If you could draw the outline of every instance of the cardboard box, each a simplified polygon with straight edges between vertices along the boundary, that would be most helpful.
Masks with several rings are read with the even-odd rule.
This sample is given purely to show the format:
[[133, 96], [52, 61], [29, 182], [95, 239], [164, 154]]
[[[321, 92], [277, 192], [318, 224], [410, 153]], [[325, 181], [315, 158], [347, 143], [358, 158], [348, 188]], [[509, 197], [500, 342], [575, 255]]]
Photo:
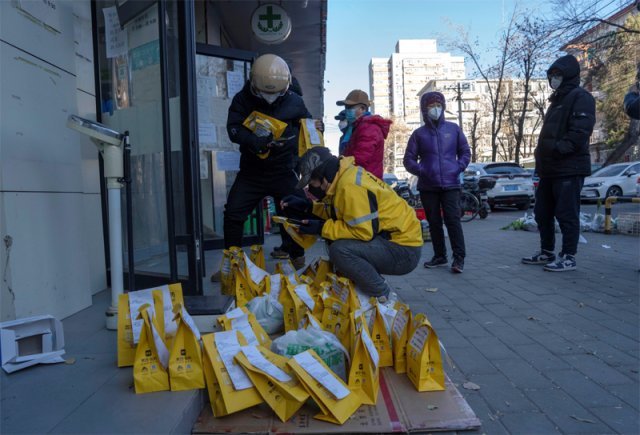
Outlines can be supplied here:
[[0, 349], [2, 367], [8, 374], [37, 364], [64, 362], [64, 339], [62, 322], [49, 315], [21, 319], [0, 323]]
[[362, 405], [344, 425], [336, 425], [312, 418], [318, 411], [314, 404], [307, 403], [287, 423], [281, 423], [269, 407], [264, 404], [221, 418], [215, 418], [212, 414], [210, 404], [206, 405], [192, 431], [195, 434], [221, 434], [226, 433], [265, 434], [344, 434], [367, 433], [415, 433], [441, 431], [472, 430], [479, 428], [481, 423], [453, 383], [447, 378], [445, 391], [433, 392], [417, 392], [405, 374], [399, 375], [390, 368], [383, 368], [380, 372], [380, 391], [376, 406]]

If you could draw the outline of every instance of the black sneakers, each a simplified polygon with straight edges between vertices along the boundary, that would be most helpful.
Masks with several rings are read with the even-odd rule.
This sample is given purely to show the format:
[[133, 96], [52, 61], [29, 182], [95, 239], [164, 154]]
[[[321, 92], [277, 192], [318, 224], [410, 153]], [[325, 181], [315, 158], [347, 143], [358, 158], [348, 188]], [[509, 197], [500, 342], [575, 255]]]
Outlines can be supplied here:
[[524, 264], [539, 265], [545, 265], [553, 262], [557, 259], [554, 253], [549, 251], [542, 250], [529, 257], [524, 257], [520, 260]]
[[445, 266], [448, 264], [447, 258], [445, 257], [440, 257], [434, 256], [431, 260], [424, 263], [424, 267], [427, 268], [433, 268]]
[[462, 258], [454, 258], [453, 262], [451, 266], [451, 271], [454, 273], [462, 273], [464, 268], [464, 259]]

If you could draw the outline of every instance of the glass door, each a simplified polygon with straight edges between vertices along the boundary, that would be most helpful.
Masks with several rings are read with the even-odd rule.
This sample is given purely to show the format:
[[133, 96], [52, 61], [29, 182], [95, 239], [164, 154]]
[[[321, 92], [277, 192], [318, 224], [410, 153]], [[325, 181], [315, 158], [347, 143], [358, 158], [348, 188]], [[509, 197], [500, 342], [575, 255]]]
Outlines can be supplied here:
[[[228, 136], [226, 126], [228, 110], [234, 95], [241, 90], [248, 79], [251, 65], [255, 53], [197, 43], [195, 67], [197, 94], [198, 131], [199, 141], [199, 165], [203, 237], [205, 250], [223, 248], [223, 215], [227, 196], [239, 169], [240, 154], [238, 145], [231, 142]], [[247, 245], [264, 242], [262, 207], [258, 207], [250, 216], [245, 225], [243, 244]]]
[[94, 3], [94, 20], [98, 49], [97, 76], [99, 80], [99, 121], [119, 131], [129, 131], [131, 151], [129, 164], [130, 172], [123, 208], [123, 226], [126, 230], [124, 245], [125, 286], [128, 290], [145, 288], [171, 282], [182, 281], [185, 294], [202, 294], [202, 252], [198, 201], [194, 199], [198, 190], [193, 174], [198, 161], [192, 150], [195, 143], [195, 117], [189, 85], [194, 53], [192, 36], [193, 2], [171, 1], [145, 1], [99, 0]]

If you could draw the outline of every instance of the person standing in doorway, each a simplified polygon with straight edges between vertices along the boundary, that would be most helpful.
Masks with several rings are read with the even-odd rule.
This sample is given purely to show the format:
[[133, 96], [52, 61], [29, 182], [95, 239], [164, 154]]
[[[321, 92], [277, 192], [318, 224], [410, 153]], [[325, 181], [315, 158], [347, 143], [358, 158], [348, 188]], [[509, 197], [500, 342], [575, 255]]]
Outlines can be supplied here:
[[[531, 256], [522, 258], [522, 263], [544, 265], [544, 271], [557, 272], [576, 270], [576, 256], [580, 229], [580, 195], [584, 180], [591, 172], [591, 165], [589, 149], [589, 140], [595, 124], [595, 101], [592, 95], [580, 86], [580, 66], [575, 56], [567, 55], [555, 61], [547, 71], [550, 86], [554, 91], [549, 99], [551, 103], [546, 113], [535, 150], [536, 172], [541, 176], [536, 192], [534, 211], [540, 235], [540, 251]], [[555, 255], [555, 218], [558, 221], [562, 235], [562, 248], [558, 256]]]
[[458, 177], [466, 168], [470, 160], [470, 151], [467, 139], [458, 125], [445, 120], [444, 112], [446, 105], [444, 96], [439, 92], [428, 92], [421, 97], [420, 106], [424, 121], [424, 125], [414, 131], [409, 139], [403, 162], [407, 171], [419, 178], [417, 186], [428, 222], [434, 251], [433, 258], [423, 264], [427, 269], [448, 265], [443, 226], [443, 216], [448, 233], [453, 254], [453, 261], [451, 265], [451, 272], [462, 273], [466, 254], [464, 236], [460, 220], [460, 195], [461, 185]]
[[348, 125], [342, 138], [347, 138], [343, 156], [353, 156], [356, 164], [382, 180], [383, 172], [384, 142], [388, 134], [392, 121], [385, 119], [378, 115], [372, 115], [369, 110], [370, 101], [366, 92], [357, 89], [351, 91], [344, 100], [337, 101], [337, 106], [345, 106], [345, 118]]
[[[296, 184], [298, 180], [293, 168], [297, 160], [299, 128], [300, 119], [312, 117], [300, 96], [290, 90], [291, 74], [286, 62], [278, 56], [271, 54], [266, 54], [257, 58], [251, 68], [250, 79], [234, 97], [228, 111], [227, 129], [230, 140], [240, 145], [240, 169], [228, 195], [224, 213], [224, 247], [241, 246], [245, 220], [265, 196], [273, 196], [278, 212], [282, 197], [298, 193], [304, 197], [304, 192], [297, 192]], [[253, 111], [257, 111], [286, 123], [287, 127], [281, 136], [284, 140], [274, 141], [273, 135], [259, 136], [242, 124]], [[305, 265], [304, 249], [294, 242], [285, 231], [281, 231], [282, 248], [289, 256], [297, 270]], [[219, 281], [219, 271], [211, 277], [212, 281]]]

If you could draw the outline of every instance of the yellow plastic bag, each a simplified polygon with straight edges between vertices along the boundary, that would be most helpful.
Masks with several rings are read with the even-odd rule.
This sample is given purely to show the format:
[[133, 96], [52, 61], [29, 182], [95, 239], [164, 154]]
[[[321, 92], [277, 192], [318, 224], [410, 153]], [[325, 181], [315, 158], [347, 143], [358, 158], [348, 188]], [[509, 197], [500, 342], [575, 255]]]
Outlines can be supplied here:
[[[131, 292], [119, 295], [118, 304], [118, 318], [117, 341], [118, 367], [133, 366], [136, 352], [136, 343], [134, 343], [134, 336], [133, 325], [130, 307], [129, 295], [134, 293], [141, 298], [141, 302], [152, 304], [154, 308], [153, 312], [163, 314], [163, 297], [161, 291], [148, 289], [135, 292]], [[134, 317], [139, 314], [136, 310]], [[160, 322], [157, 324], [165, 324]]]
[[315, 127], [315, 119], [305, 118], [300, 120], [300, 133], [298, 143], [298, 153], [300, 157], [308, 150], [317, 146], [324, 146], [323, 134]]
[[351, 390], [357, 392], [361, 397], [362, 403], [366, 405], [375, 405], [377, 401], [379, 389], [379, 355], [371, 338], [365, 326], [360, 328], [356, 338], [355, 350], [352, 354], [352, 358], [348, 381], [348, 385]]
[[148, 303], [140, 307], [139, 316], [143, 321], [143, 327], [140, 334], [140, 338], [136, 350], [133, 372], [135, 392], [137, 394], [169, 390], [170, 386], [169, 381], [169, 376], [167, 371], [169, 359], [169, 354], [161, 332], [155, 320], [150, 318], [149, 310], [150, 306]]
[[[277, 119], [257, 111], [254, 111], [244, 120], [243, 125], [258, 136], [267, 136], [271, 133], [274, 139], [279, 139], [287, 128], [287, 124]], [[262, 160], [268, 157], [270, 151], [258, 155]]]
[[391, 344], [391, 337], [387, 330], [386, 324], [380, 309], [379, 304], [375, 304], [374, 311], [370, 319], [369, 330], [374, 343], [380, 355], [380, 367], [386, 367], [393, 366], [393, 354]]
[[314, 281], [313, 285], [318, 289], [321, 283], [327, 280], [327, 274], [332, 273], [333, 271], [333, 265], [326, 259], [320, 258], [318, 262], [315, 270]]
[[250, 248], [250, 259], [254, 264], [262, 269], [266, 269], [266, 264], [263, 247], [262, 245], [252, 245]]
[[261, 346], [242, 346], [242, 351], [236, 355], [235, 359], [244, 370], [265, 402], [270, 406], [281, 421], [285, 422], [293, 416], [309, 397], [309, 395], [299, 382], [287, 364], [288, 358], [276, 354]]
[[331, 283], [331, 290], [333, 294], [349, 307], [349, 311], [354, 311], [360, 307], [360, 303], [352, 281], [344, 277], [339, 277], [332, 273], [327, 273], [326, 276], [327, 280]]
[[295, 224], [290, 224], [286, 217], [278, 216], [273, 216], [272, 219], [274, 223], [282, 224], [285, 230], [298, 245], [305, 249], [311, 248], [316, 241], [318, 237], [317, 235], [301, 234], [298, 230], [299, 225]]
[[445, 389], [445, 382], [440, 349], [438, 337], [429, 321], [425, 316], [416, 327], [407, 344], [407, 375], [418, 391], [440, 391]]
[[295, 294], [295, 285], [286, 285], [280, 294], [280, 301], [283, 307], [284, 322], [285, 332], [299, 329], [299, 325], [308, 309], [302, 300]]
[[241, 307], [232, 310], [217, 318], [218, 323], [222, 326], [225, 331], [236, 330], [242, 333], [243, 337], [249, 345], [260, 345], [269, 348], [271, 345], [271, 339], [257, 320], [254, 314], [249, 311], [246, 307]]
[[305, 389], [311, 396], [322, 411], [313, 418], [337, 424], [343, 424], [362, 404], [360, 395], [351, 391], [345, 383], [336, 375], [329, 368], [313, 350], [309, 349], [292, 357], [287, 363], [294, 372]]
[[349, 332], [350, 334], [349, 317], [349, 306], [336, 297], [334, 296], [329, 296], [323, 300], [324, 309], [320, 317], [320, 321], [324, 329], [334, 334], [343, 345], [345, 348], [349, 349], [350, 343]]
[[252, 407], [264, 401], [244, 371], [234, 360], [235, 355], [239, 352], [242, 346], [247, 344], [241, 334], [236, 330], [203, 335], [205, 378], [213, 415], [218, 418]]
[[398, 310], [392, 327], [392, 344], [393, 352], [394, 370], [399, 374], [406, 373], [407, 362], [406, 353], [408, 334], [411, 322], [411, 312], [408, 306], [398, 302], [395, 307]]
[[177, 304], [174, 309], [175, 316], [174, 320], [178, 321], [178, 328], [169, 356], [169, 372], [171, 391], [177, 391], [205, 388], [203, 368], [202, 353], [200, 342], [200, 333], [192, 318], [181, 304]]
[[234, 294], [237, 308], [245, 306], [247, 302], [254, 298], [257, 294], [250, 282], [245, 271], [244, 262], [241, 262], [235, 259], [231, 259], [231, 266], [233, 278]]
[[224, 295], [228, 295], [233, 296], [235, 290], [233, 278], [232, 263], [232, 259], [239, 260], [239, 256], [242, 251], [239, 247], [231, 247], [231, 248], [223, 250], [223, 256], [221, 262], [220, 268], [221, 276], [221, 293]]

